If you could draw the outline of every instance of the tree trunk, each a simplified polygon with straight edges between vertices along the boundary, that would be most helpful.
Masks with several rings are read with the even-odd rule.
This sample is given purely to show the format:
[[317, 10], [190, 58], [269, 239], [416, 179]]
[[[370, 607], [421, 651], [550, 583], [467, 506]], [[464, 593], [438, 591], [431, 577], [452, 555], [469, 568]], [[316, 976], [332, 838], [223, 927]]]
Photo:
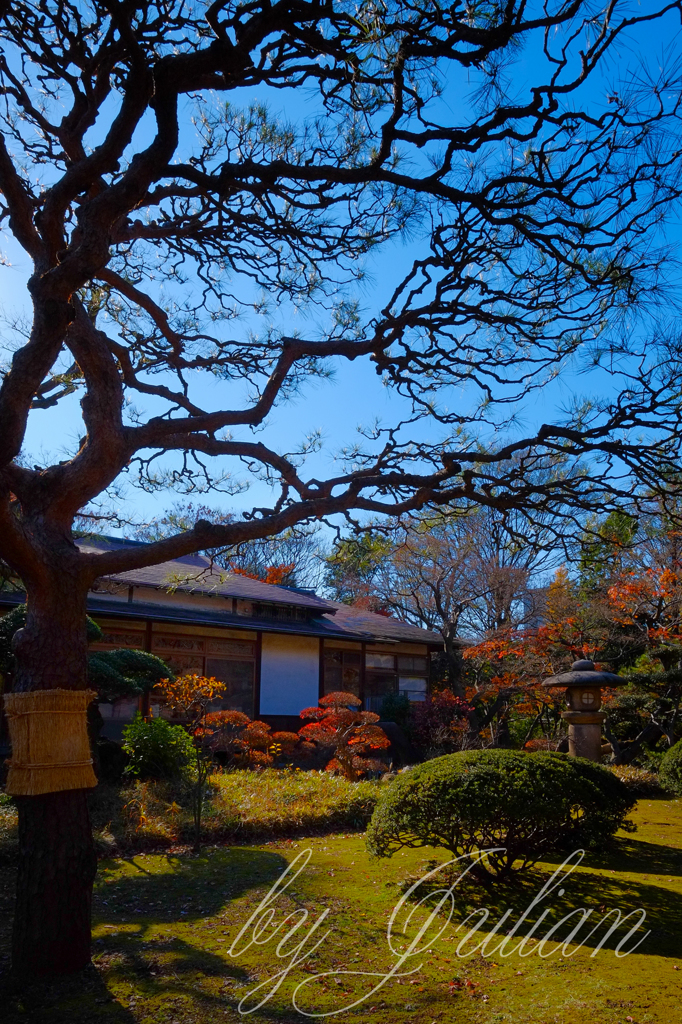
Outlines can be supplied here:
[[86, 790], [71, 790], [31, 797], [18, 797], [20, 854], [12, 949], [12, 963], [15, 974], [26, 975], [74, 972], [83, 968], [90, 962], [91, 899], [96, 867], [96, 859], [91, 833]]
[[660, 727], [653, 723], [649, 723], [639, 734], [633, 741], [626, 746], [622, 747], [620, 751], [610, 763], [613, 765], [624, 765], [629, 763], [638, 753], [646, 742], [654, 742], [659, 739], [662, 734]]
[[[14, 973], [22, 976], [72, 972], [84, 968], [90, 961], [90, 940], [92, 887], [96, 871], [96, 859], [87, 805], [87, 790], [79, 789], [18, 798], [20, 855], [12, 948]], [[55, 574], [54, 582], [27, 593], [27, 625], [16, 634], [13, 642], [16, 661], [13, 690], [17, 692], [58, 688], [83, 689], [87, 683], [86, 589], [65, 572]]]
[[445, 653], [447, 661], [448, 678], [451, 690], [456, 696], [465, 697], [465, 690], [462, 678], [462, 661], [461, 646], [457, 642], [455, 630], [446, 628], [443, 632]]

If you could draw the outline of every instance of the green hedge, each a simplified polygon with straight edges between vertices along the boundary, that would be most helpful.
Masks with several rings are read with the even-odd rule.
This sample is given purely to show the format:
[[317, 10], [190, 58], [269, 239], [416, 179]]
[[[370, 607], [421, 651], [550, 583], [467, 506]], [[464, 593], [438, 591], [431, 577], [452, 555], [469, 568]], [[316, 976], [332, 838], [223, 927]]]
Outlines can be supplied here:
[[561, 848], [573, 849], [603, 845], [620, 827], [632, 828], [625, 818], [636, 799], [615, 775], [591, 761], [553, 752], [531, 753], [506, 750], [479, 750], [448, 755], [426, 762], [400, 775], [381, 797], [367, 830], [368, 851], [377, 856], [390, 856], [401, 847], [442, 847], [456, 857], [482, 848], [505, 847], [505, 852], [488, 856], [485, 869], [494, 875], [505, 875], [533, 865], [544, 853]]

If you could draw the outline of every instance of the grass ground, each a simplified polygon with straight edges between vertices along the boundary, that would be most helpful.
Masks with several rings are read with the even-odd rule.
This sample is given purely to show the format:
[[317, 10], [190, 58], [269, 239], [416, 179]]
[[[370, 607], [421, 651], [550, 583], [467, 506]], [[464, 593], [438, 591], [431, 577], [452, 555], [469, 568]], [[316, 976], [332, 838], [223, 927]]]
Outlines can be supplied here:
[[[634, 953], [619, 959], [613, 949], [631, 925], [624, 926], [592, 957], [604, 928], [570, 958], [558, 953], [543, 960], [530, 942], [527, 955], [458, 957], [456, 925], [477, 907], [490, 908], [489, 928], [509, 908], [513, 908], [505, 930], [531, 902], [559, 863], [545, 863], [517, 884], [493, 887], [467, 881], [456, 889], [453, 921], [423, 955], [411, 958], [402, 969], [420, 968], [408, 977], [394, 978], [354, 1009], [342, 1009], [367, 993], [397, 960], [387, 947], [386, 927], [406, 878], [419, 876], [429, 858], [444, 859], [439, 851], [405, 851], [388, 861], [370, 861], [361, 834], [349, 832], [247, 845], [208, 848], [199, 855], [137, 854], [101, 862], [95, 895], [93, 968], [67, 981], [13, 990], [7, 981], [0, 995], [5, 1024], [40, 1024], [213, 1024], [217, 1021], [235, 1022], [276, 984], [269, 979], [290, 965], [292, 950], [307, 937], [307, 950], [326, 929], [332, 929], [312, 956], [292, 966], [271, 998], [247, 1017], [257, 1024], [291, 1024], [308, 1019], [292, 1007], [292, 995], [303, 980], [312, 979], [298, 993], [304, 1013], [386, 1024], [522, 1022], [526, 1024], [672, 1024], [680, 1019], [682, 984], [682, 800], [643, 799], [636, 810], [637, 833], [619, 836], [608, 854], [587, 857], [558, 891], [527, 918], [531, 923], [549, 903], [554, 909], [536, 932], [541, 938], [556, 919], [577, 908], [593, 909], [593, 921], [615, 906], [625, 913], [643, 907], [649, 935]], [[232, 946], [236, 936], [289, 863], [311, 849], [310, 861], [272, 905], [275, 926], [291, 913], [287, 929], [308, 910], [308, 918], [277, 954], [275, 947], [285, 930], [266, 942], [267, 929], [245, 950]], [[8, 865], [0, 869], [0, 945], [6, 957], [14, 870]], [[415, 911], [411, 931], [394, 939], [399, 955], [408, 943], [420, 911]], [[325, 909], [329, 913], [316, 932], [313, 926]], [[375, 978], [345, 972], [376, 972]], [[261, 984], [258, 994], [237, 1005]], [[254, 935], [252, 924], [241, 945]]]
[[[205, 843], [245, 842], [363, 827], [369, 820], [383, 783], [376, 781], [352, 783], [324, 772], [303, 772], [299, 770], [267, 769], [262, 771], [235, 771], [212, 775], [209, 788], [210, 796], [205, 802], [202, 833]], [[188, 789], [182, 783], [138, 782], [127, 786], [101, 785], [91, 792], [90, 813], [99, 854], [123, 855], [152, 850], [177, 850], [193, 842], [194, 826]], [[17, 854], [17, 822], [15, 807], [8, 798], [0, 797], [0, 860], [10, 860]]]

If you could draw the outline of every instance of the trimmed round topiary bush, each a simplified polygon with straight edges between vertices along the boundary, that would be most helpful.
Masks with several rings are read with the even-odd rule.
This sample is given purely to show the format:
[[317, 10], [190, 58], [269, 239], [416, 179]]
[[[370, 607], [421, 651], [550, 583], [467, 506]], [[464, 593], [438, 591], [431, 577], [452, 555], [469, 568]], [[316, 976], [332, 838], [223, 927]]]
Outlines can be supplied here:
[[661, 761], [659, 772], [659, 783], [666, 791], [678, 795], [682, 795], [682, 740], [680, 740], [669, 749], [664, 755]]
[[142, 779], [167, 779], [178, 778], [188, 771], [194, 759], [194, 745], [191, 737], [181, 725], [173, 725], [161, 717], [153, 718], [147, 721], [138, 713], [130, 724], [123, 729], [123, 748], [129, 759], [124, 773]]
[[367, 831], [367, 847], [374, 856], [390, 856], [401, 847], [442, 847], [455, 856], [502, 846], [505, 851], [488, 855], [478, 870], [502, 877], [531, 866], [545, 853], [562, 848], [599, 847], [621, 827], [632, 828], [625, 818], [636, 799], [615, 775], [591, 761], [553, 752], [531, 753], [509, 750], [479, 750], [452, 754], [423, 763], [400, 775], [381, 796]]

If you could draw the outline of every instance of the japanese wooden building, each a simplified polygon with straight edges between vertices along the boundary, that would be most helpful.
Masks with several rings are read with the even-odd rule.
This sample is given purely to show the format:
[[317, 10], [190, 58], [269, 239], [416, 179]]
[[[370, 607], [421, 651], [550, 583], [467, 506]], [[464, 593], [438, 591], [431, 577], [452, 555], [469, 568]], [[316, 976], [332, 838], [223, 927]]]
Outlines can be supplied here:
[[[175, 672], [194, 672], [218, 678], [227, 685], [226, 695], [221, 705], [261, 719], [275, 728], [300, 728], [299, 711], [318, 702], [320, 695], [340, 689], [358, 694], [367, 710], [378, 711], [386, 693], [406, 693], [411, 700], [423, 700], [428, 690], [430, 653], [443, 649], [439, 635], [388, 617], [323, 599], [310, 591], [269, 584], [217, 569], [204, 556], [188, 556], [180, 559], [99, 579], [88, 597], [88, 612], [103, 630], [103, 640], [92, 649], [134, 648], [158, 654]], [[126, 700], [100, 706], [108, 736], [116, 738], [138, 708], [138, 700]], [[136, 542], [101, 537], [78, 541], [83, 550], [95, 552]], [[23, 598], [0, 592], [0, 614]]]

